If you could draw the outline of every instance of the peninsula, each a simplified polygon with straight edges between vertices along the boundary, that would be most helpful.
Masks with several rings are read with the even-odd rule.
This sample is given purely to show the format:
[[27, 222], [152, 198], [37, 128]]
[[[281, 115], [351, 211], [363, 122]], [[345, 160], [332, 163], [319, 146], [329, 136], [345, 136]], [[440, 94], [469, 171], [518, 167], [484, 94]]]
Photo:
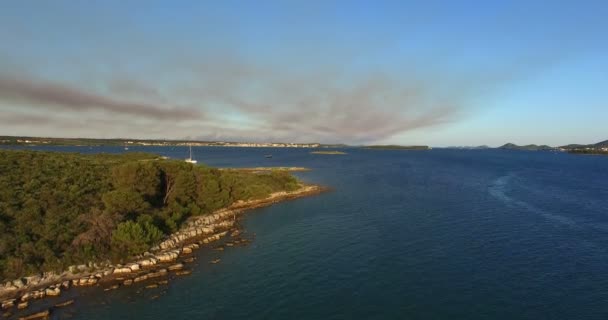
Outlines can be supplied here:
[[20, 303], [27, 305], [29, 300], [46, 296], [55, 296], [71, 286], [90, 285], [114, 280], [113, 286], [126, 285], [183, 269], [183, 265], [175, 262], [179, 256], [228, 235], [238, 237], [239, 232], [235, 227], [235, 217], [247, 209], [268, 205], [279, 201], [315, 194], [325, 190], [318, 186], [302, 184], [286, 170], [253, 170], [243, 169], [220, 170], [173, 160], [167, 160], [153, 154], [139, 153], [86, 155], [73, 153], [0, 150], [0, 244], [0, 297], [3, 309], [9, 309]]

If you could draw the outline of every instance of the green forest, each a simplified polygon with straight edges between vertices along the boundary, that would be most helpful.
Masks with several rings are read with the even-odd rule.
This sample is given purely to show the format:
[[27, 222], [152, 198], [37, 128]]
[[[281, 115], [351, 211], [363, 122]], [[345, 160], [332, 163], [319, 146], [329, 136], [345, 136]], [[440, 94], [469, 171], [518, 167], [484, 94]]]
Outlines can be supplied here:
[[0, 279], [10, 279], [39, 272], [64, 270], [67, 266], [92, 261], [110, 260], [116, 262], [121, 261], [130, 256], [144, 252], [168, 234], [177, 230], [186, 219], [194, 215], [203, 215], [227, 206], [236, 201], [266, 197], [272, 192], [297, 189], [298, 181], [287, 172], [279, 171], [256, 173], [233, 170], [225, 171], [173, 160], [164, 160], [154, 154], [128, 153], [123, 155], [62, 153], [30, 151], [0, 151]]

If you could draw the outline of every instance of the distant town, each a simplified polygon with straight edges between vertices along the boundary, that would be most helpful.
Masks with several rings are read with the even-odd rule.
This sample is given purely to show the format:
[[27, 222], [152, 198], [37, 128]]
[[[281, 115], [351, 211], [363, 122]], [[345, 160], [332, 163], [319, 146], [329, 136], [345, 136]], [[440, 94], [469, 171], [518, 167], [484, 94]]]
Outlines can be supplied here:
[[341, 145], [325, 145], [318, 143], [295, 143], [273, 142], [238, 142], [216, 141], [200, 141], [178, 140], [151, 140], [129, 139], [100, 139], [78, 138], [57, 138], [27, 137], [0, 136], [0, 145], [44, 145], [67, 146], [122, 146], [126, 147], [133, 146], [206, 146], [229, 147], [265, 147], [302, 148], [338, 147]]

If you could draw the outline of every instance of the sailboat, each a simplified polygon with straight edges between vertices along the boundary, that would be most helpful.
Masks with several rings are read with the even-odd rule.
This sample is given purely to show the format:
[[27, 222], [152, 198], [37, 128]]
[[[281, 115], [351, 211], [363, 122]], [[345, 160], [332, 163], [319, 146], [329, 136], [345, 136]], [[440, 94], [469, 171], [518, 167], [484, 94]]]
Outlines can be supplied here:
[[189, 158], [186, 159], [185, 162], [195, 164], [197, 163], [197, 160], [193, 159], [192, 154], [192, 149], [190, 144], [189, 149], [189, 156], [190, 154]]

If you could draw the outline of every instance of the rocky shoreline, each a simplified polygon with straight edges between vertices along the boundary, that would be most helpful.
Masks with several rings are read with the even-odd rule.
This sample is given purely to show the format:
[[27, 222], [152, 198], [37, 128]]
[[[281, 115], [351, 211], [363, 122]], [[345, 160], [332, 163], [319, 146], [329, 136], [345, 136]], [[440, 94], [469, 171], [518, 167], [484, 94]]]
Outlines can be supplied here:
[[[189, 255], [198, 248], [217, 241], [229, 234], [237, 238], [241, 231], [236, 228], [236, 218], [246, 210], [267, 206], [282, 201], [303, 197], [320, 193], [327, 189], [314, 185], [302, 185], [299, 189], [289, 192], [284, 191], [273, 193], [267, 198], [255, 200], [239, 201], [226, 208], [220, 209], [209, 215], [191, 217], [176, 233], [172, 234], [159, 244], [143, 254], [136, 257], [128, 263], [113, 265], [109, 261], [76, 266], [71, 266], [65, 271], [59, 274], [51, 272], [20, 278], [0, 285], [0, 305], [5, 317], [12, 316], [12, 311], [28, 308], [30, 301], [50, 297], [56, 297], [73, 287], [96, 286], [106, 284], [111, 286], [103, 290], [110, 290], [140, 282], [166, 276], [170, 273], [177, 275], [184, 275], [189, 274], [190, 270], [183, 270], [184, 263], [191, 262], [194, 258], [186, 258], [183, 262], [178, 262], [179, 258]], [[48, 316], [49, 308], [31, 315]], [[69, 300], [55, 306], [56, 308], [71, 304]], [[243, 239], [243, 244], [248, 240]]]

